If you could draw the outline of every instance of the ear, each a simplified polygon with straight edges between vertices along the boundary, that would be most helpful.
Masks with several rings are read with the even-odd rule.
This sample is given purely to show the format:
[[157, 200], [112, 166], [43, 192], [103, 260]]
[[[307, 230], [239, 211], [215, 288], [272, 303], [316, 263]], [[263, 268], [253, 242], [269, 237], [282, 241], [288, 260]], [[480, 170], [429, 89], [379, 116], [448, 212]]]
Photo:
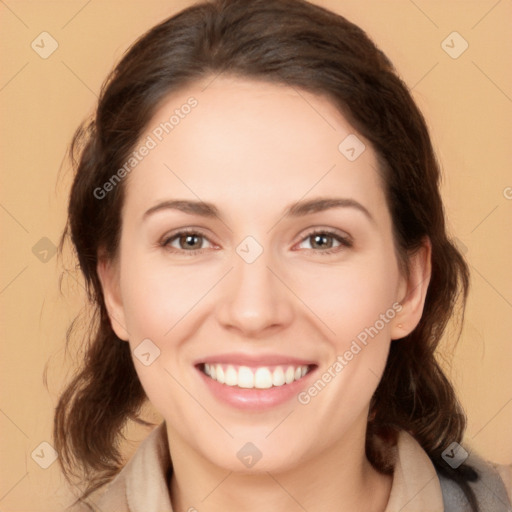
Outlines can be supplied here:
[[126, 327], [126, 322], [124, 310], [121, 297], [120, 288], [119, 271], [117, 262], [111, 260], [105, 257], [100, 257], [97, 266], [97, 271], [101, 284], [107, 312], [109, 316], [112, 329], [119, 338], [128, 342], [129, 336]]
[[399, 287], [399, 302], [402, 306], [394, 318], [391, 333], [391, 339], [399, 339], [405, 337], [413, 331], [420, 321], [422, 315], [431, 274], [431, 243], [429, 238], [425, 238], [421, 247], [412, 254], [409, 258], [409, 276], [403, 276], [402, 281]]

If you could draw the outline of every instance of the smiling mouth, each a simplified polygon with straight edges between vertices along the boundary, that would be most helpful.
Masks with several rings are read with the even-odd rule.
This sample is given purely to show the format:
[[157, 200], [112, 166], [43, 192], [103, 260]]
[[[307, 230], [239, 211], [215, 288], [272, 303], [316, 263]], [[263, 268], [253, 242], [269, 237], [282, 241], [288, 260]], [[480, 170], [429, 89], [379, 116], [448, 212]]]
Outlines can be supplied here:
[[266, 389], [284, 386], [299, 380], [311, 372], [315, 365], [303, 365], [263, 366], [255, 367], [220, 364], [212, 364], [204, 363], [198, 366], [202, 372], [210, 378], [221, 384], [246, 389]]

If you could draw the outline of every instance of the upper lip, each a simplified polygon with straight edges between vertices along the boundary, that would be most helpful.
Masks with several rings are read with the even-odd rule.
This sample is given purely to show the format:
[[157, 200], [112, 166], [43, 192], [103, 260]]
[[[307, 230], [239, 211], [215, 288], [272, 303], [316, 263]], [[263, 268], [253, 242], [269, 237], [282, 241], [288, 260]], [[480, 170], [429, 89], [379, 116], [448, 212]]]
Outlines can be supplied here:
[[295, 366], [316, 365], [314, 361], [281, 354], [267, 354], [251, 355], [239, 353], [227, 353], [208, 356], [196, 361], [195, 366], [203, 363], [210, 364], [222, 364], [222, 363], [240, 366], [247, 366], [251, 367], [262, 366], [276, 366], [291, 365]]

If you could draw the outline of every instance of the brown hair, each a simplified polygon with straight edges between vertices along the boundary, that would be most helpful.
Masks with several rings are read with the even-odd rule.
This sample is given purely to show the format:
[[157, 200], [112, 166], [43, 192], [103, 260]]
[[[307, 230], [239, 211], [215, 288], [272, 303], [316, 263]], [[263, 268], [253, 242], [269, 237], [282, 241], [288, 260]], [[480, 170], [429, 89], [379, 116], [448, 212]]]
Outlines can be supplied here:
[[291, 86], [328, 97], [372, 145], [378, 156], [389, 208], [393, 219], [395, 245], [401, 262], [407, 270], [407, 256], [419, 248], [427, 236], [432, 243], [432, 272], [421, 322], [409, 336], [392, 344], [384, 375], [371, 401], [366, 450], [368, 459], [381, 472], [391, 472], [375, 440], [393, 438], [400, 429], [412, 434], [432, 459], [438, 471], [461, 485], [475, 511], [479, 508], [468, 483], [478, 475], [465, 464], [455, 471], [441, 459], [441, 452], [453, 441], [461, 441], [465, 428], [465, 417], [452, 388], [433, 355], [459, 298], [463, 309], [468, 289], [468, 270], [465, 261], [447, 236], [439, 187], [440, 173], [423, 116], [388, 59], [361, 29], [340, 16], [302, 0], [213, 0], [191, 6], [151, 29], [131, 47], [103, 85], [94, 119], [83, 124], [76, 132], [69, 151], [77, 170], [69, 201], [68, 224], [61, 243], [71, 236], [97, 320], [87, 335], [86, 353], [82, 367], [60, 398], [55, 415], [54, 438], [66, 479], [77, 475], [86, 485], [81, 500], [113, 478], [122, 465], [119, 449], [123, 428], [128, 420], [143, 422], [138, 414], [147, 399], [133, 366], [129, 345], [117, 338], [110, 325], [96, 268], [100, 250], [113, 258], [118, 250], [124, 189], [122, 182], [101, 200], [95, 199], [94, 190], [108, 181], [115, 170], [121, 168], [161, 102], [169, 94], [197, 80], [222, 73]]

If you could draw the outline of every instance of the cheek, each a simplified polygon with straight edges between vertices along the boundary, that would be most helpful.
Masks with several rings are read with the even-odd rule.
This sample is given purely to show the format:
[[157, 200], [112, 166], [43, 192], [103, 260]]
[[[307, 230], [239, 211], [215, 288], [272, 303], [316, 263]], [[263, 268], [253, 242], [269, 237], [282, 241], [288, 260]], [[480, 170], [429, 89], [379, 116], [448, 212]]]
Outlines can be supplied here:
[[215, 283], [218, 279], [215, 272], [211, 268], [206, 272], [195, 267], [183, 265], [170, 265], [161, 261], [156, 264], [147, 258], [131, 256], [121, 270], [121, 285], [125, 315], [130, 338], [153, 337], [158, 340], [167, 339], [174, 328], [183, 319], [191, 313], [205, 294]]
[[[358, 258], [337, 267], [329, 266], [318, 267], [314, 272], [300, 272], [296, 281], [295, 292], [323, 322], [329, 329], [325, 332], [339, 350], [343, 349], [348, 341], [356, 337], [361, 332], [377, 323], [377, 327], [386, 335], [389, 329], [389, 317], [394, 317], [393, 305], [396, 299], [396, 292], [399, 279], [399, 274], [395, 259], [380, 252], [378, 256], [370, 255], [365, 258]], [[382, 325], [381, 316], [387, 313], [386, 322]]]
[[169, 417], [170, 411], [180, 417], [186, 414], [190, 403], [190, 398], [183, 390], [179, 383], [186, 383], [187, 374], [183, 375], [183, 367], [180, 363], [186, 357], [182, 349], [193, 334], [193, 329], [190, 325], [190, 321], [202, 296], [213, 284], [213, 279], [206, 274], [183, 265], [171, 267], [160, 260], [158, 264], [136, 249], [121, 261], [121, 290], [124, 310], [135, 369], [142, 385], [152, 405], [165, 417]]
[[[390, 344], [390, 333], [391, 323], [396, 314], [396, 292], [399, 279], [399, 272], [394, 255], [380, 251], [365, 258], [357, 258], [343, 266], [318, 268], [313, 275], [303, 273], [297, 292], [328, 328], [322, 327], [325, 337], [325, 359], [314, 388], [306, 391], [301, 403], [315, 400], [314, 413], [330, 415], [337, 426], [351, 421], [368, 405], [384, 371]], [[321, 389], [322, 399], [314, 398]]]
[[[315, 382], [299, 396], [299, 403], [306, 405], [306, 414], [329, 417], [331, 423], [326, 428], [326, 436], [336, 436], [339, 431], [349, 427], [367, 407], [379, 383], [384, 370], [390, 345], [390, 331], [391, 323], [396, 314], [395, 293], [399, 277], [398, 271], [393, 259], [380, 258], [373, 261], [369, 259], [336, 271], [329, 269], [323, 274], [318, 272], [304, 280], [301, 288], [304, 300], [330, 329], [322, 329], [325, 334], [324, 352], [327, 356]], [[307, 285], [314, 281], [316, 293], [306, 295]]]

